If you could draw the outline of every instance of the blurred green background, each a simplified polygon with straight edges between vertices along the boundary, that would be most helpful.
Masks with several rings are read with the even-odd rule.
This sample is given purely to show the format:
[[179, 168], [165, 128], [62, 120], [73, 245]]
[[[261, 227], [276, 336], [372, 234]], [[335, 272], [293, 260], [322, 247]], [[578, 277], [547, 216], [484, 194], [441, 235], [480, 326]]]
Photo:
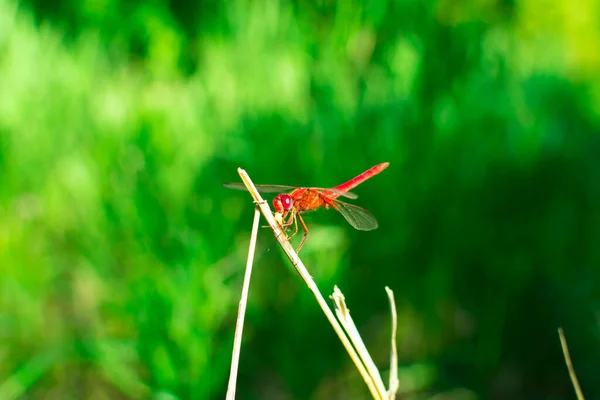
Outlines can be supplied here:
[[[256, 183], [334, 186], [380, 162], [391, 161], [389, 169], [356, 189], [359, 199], [353, 202], [372, 211], [381, 225], [373, 232], [356, 231], [336, 212], [319, 211], [305, 217], [312, 233], [301, 254], [322, 291], [328, 295], [337, 283], [345, 294], [354, 319], [387, 382], [390, 324], [384, 285], [395, 290], [399, 316], [400, 395], [408, 399], [575, 399], [555, 330], [563, 325], [577, 373], [587, 398], [600, 398], [600, 48], [600, 2], [591, 0], [569, 1], [317, 1], [236, 0], [203, 2], [95, 0], [51, 2], [40, 0], [0, 1], [0, 399], [223, 399], [229, 371], [233, 334], [253, 211], [250, 195], [222, 188], [222, 182], [238, 180], [237, 167], [245, 168]], [[268, 229], [261, 229], [241, 355], [238, 394], [239, 399], [364, 399], [370, 395], [308, 290], [283, 255]]]

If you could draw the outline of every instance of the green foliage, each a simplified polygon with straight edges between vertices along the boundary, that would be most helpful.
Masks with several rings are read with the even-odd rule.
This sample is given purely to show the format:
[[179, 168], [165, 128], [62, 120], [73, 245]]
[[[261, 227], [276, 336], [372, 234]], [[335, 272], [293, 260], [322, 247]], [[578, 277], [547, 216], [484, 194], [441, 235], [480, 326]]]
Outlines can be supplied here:
[[[584, 391], [591, 398], [600, 393], [597, 306], [599, 298], [600, 232], [600, 145], [599, 14], [597, 2], [558, 2], [555, 8], [530, 0], [519, 3], [422, 3], [406, 1], [328, 2], [225, 1], [221, 2], [28, 2], [0, 1], [0, 399], [134, 398], [181, 399], [223, 398], [229, 367], [233, 330], [253, 208], [248, 195], [225, 190], [221, 183], [237, 179], [236, 167], [244, 167], [256, 183], [327, 186], [337, 184], [380, 162], [391, 161], [389, 169], [358, 188], [358, 203], [376, 214], [381, 228], [372, 232], [353, 231], [338, 214], [320, 211], [306, 217], [312, 231], [302, 256], [323, 291], [341, 285], [355, 319], [382, 370], [387, 367], [389, 326], [385, 284], [395, 291], [399, 309], [400, 392], [420, 399], [423, 394], [446, 393], [447, 397], [568, 398], [571, 389], [555, 329], [563, 325]], [[239, 398], [365, 398], [369, 395], [315, 304], [264, 229], [251, 290], [238, 390]]]

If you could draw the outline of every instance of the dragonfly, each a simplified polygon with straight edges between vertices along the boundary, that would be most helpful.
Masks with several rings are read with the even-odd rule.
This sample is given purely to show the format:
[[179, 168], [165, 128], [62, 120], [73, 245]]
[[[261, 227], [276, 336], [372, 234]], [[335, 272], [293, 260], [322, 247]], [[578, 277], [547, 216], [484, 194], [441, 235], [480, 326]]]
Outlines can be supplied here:
[[[294, 224], [295, 232], [288, 237], [288, 241], [298, 233], [298, 221], [302, 227], [304, 234], [296, 251], [298, 254], [308, 237], [309, 230], [302, 217], [303, 213], [316, 210], [322, 208], [327, 209], [331, 208], [337, 211], [357, 230], [368, 231], [376, 229], [378, 225], [376, 218], [367, 210], [358, 206], [340, 201], [339, 197], [355, 199], [359, 196], [349, 191], [367, 180], [380, 173], [389, 166], [389, 161], [374, 166], [346, 182], [332, 188], [302, 187], [279, 185], [255, 185], [259, 192], [266, 193], [278, 193], [273, 200], [273, 205], [275, 209], [275, 218], [282, 227], [287, 230]], [[225, 183], [224, 187], [240, 190], [248, 190], [243, 183]]]

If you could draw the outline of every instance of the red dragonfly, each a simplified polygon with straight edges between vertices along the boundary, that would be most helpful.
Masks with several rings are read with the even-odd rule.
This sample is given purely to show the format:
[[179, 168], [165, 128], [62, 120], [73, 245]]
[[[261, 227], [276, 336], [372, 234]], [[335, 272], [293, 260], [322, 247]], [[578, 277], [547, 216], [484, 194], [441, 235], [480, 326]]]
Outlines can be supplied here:
[[[349, 191], [372, 177], [378, 174], [388, 167], [389, 161], [374, 166], [361, 174], [344, 183], [330, 189], [311, 187], [307, 188], [281, 185], [255, 185], [260, 192], [267, 193], [280, 193], [272, 200], [276, 212], [275, 217], [282, 227], [289, 229], [293, 223], [296, 231], [287, 239], [290, 239], [298, 233], [298, 219], [304, 231], [304, 235], [297, 249], [298, 253], [307, 239], [309, 231], [301, 215], [302, 213], [323, 208], [327, 209], [330, 207], [340, 212], [345, 219], [356, 229], [367, 231], [378, 228], [378, 223], [374, 216], [366, 210], [360, 207], [340, 201], [337, 197], [344, 197], [354, 199], [358, 197]], [[243, 183], [225, 183], [225, 187], [241, 190], [247, 190]], [[287, 194], [283, 191], [292, 191]]]

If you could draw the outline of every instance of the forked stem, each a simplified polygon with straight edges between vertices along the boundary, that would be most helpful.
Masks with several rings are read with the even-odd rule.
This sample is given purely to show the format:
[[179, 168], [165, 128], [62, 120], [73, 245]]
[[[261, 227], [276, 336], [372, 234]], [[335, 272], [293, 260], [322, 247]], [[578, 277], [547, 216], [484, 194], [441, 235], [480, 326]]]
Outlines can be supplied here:
[[343, 294], [336, 285], [334, 288], [334, 292], [331, 297], [335, 305], [335, 312], [340, 322], [347, 334], [354, 347], [357, 351], [363, 364], [367, 370], [371, 378], [374, 382], [379, 392], [382, 393], [383, 398], [387, 398], [384, 384], [380, 374], [365, 345], [356, 327], [350, 314], [350, 311], [345, 302], [345, 298]]

